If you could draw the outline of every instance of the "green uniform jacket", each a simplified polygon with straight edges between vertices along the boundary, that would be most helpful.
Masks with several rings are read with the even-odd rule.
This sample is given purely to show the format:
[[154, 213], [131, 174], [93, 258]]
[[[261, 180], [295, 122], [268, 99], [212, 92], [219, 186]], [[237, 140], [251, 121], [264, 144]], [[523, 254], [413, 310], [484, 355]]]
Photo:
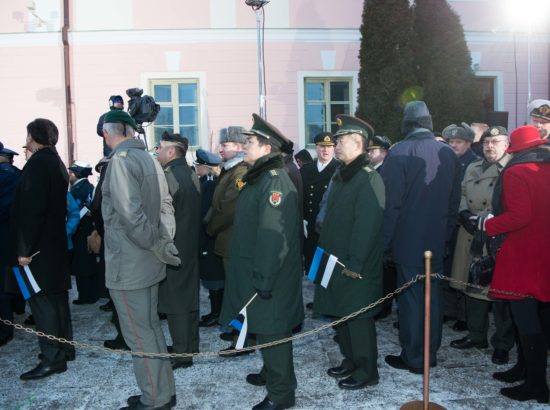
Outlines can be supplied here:
[[224, 169], [218, 179], [212, 200], [212, 205], [208, 213], [205, 218], [206, 227], [208, 235], [215, 237], [215, 242], [214, 249], [215, 253], [223, 257], [228, 254], [234, 215], [237, 199], [242, 188], [242, 180], [247, 170], [247, 166], [244, 162], [240, 162], [228, 169]]
[[174, 243], [179, 252], [179, 256], [182, 262], [179, 268], [167, 265], [166, 274], [166, 279], [160, 283], [159, 292], [159, 304], [158, 308], [159, 312], [174, 314], [195, 311], [199, 310], [199, 283], [198, 260], [198, 242], [201, 213], [201, 203], [200, 184], [197, 176], [190, 168], [184, 158], [178, 158], [168, 163], [164, 171], [169, 190], [173, 200], [176, 226]]
[[226, 277], [226, 285], [220, 322], [225, 325], [238, 316], [239, 312], [255, 293], [257, 289], [271, 292], [272, 298], [265, 300], [257, 296], [247, 309], [248, 325], [249, 332], [266, 335], [285, 333], [303, 321], [302, 282], [300, 245], [301, 222], [299, 218], [298, 199], [297, 191], [284, 170], [282, 157], [275, 153], [261, 157], [247, 173], [243, 179], [246, 183], [239, 196], [236, 208], [229, 257], [229, 267]]
[[[366, 154], [359, 157], [335, 173], [331, 190], [328, 197], [326, 216], [320, 233], [319, 246], [328, 253], [336, 256], [341, 263], [349, 270], [360, 274], [363, 279], [354, 279], [341, 274], [343, 268], [337, 264], [327, 288], [316, 285], [314, 301], [314, 310], [318, 313], [340, 317], [347, 315], [379, 299], [382, 295], [382, 269], [383, 247], [382, 225], [385, 200], [385, 191], [383, 182], [378, 172], [367, 166]], [[380, 309], [371, 309], [363, 315], [372, 317]]]

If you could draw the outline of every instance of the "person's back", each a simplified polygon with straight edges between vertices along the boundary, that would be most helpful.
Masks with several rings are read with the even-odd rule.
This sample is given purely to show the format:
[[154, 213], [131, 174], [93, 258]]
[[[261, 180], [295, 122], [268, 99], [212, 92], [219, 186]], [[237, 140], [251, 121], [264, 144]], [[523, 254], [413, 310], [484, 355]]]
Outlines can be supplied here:
[[419, 266], [423, 265], [423, 252], [430, 249], [434, 254], [434, 259], [442, 259], [447, 235], [455, 219], [449, 210], [456, 207], [455, 214], [459, 203], [458, 161], [457, 157], [449, 147], [436, 141], [430, 131], [419, 131], [411, 134], [403, 141], [393, 147], [388, 154], [381, 172], [387, 189], [386, 219], [391, 225], [385, 228], [385, 244], [391, 243], [394, 260], [409, 263], [413, 260]]

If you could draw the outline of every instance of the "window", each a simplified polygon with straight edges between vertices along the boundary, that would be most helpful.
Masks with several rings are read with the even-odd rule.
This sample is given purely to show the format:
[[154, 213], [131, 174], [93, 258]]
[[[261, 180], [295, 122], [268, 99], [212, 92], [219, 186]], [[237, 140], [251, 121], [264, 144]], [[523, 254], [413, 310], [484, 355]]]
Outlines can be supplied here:
[[495, 111], [496, 108], [495, 103], [495, 77], [477, 77], [476, 81], [481, 94], [482, 99], [482, 103], [485, 115], [490, 112]]
[[350, 114], [351, 110], [351, 100], [352, 78], [340, 78], [332, 77], [330, 78], [304, 78], [305, 132], [305, 143], [312, 144], [315, 136], [320, 132], [326, 131], [335, 132], [337, 128], [335, 121], [337, 114]]
[[163, 132], [178, 133], [187, 138], [190, 146], [196, 146], [200, 145], [199, 139], [200, 131], [200, 118], [199, 111], [200, 107], [199, 94], [199, 84], [198, 80], [192, 79], [174, 79], [170, 80], [151, 80], [152, 95], [161, 108], [159, 113], [153, 124], [153, 140], [156, 145], [159, 141]]

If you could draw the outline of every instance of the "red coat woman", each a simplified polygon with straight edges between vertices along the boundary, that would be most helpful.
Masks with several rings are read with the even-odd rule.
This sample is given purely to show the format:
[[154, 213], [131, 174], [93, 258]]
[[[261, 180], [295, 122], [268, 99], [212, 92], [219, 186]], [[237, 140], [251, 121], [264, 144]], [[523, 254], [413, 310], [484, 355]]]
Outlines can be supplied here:
[[[486, 221], [485, 226], [486, 231], [489, 236], [506, 235], [501, 247], [497, 253], [495, 269], [491, 286], [494, 289], [529, 295], [542, 302], [550, 302], [550, 254], [547, 248], [547, 242], [550, 231], [550, 163], [528, 162], [511, 166], [505, 170], [502, 176], [502, 204], [505, 211], [497, 216]], [[493, 293], [494, 297], [509, 299], [524, 299], [516, 296]], [[523, 150], [540, 145], [540, 139], [532, 141], [537, 145], [521, 146]]]

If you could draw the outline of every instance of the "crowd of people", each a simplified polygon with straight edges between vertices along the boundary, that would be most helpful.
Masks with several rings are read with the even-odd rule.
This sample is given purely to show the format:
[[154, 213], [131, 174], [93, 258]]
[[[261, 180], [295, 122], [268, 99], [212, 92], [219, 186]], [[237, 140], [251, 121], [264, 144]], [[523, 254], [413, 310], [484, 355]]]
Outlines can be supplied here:
[[[276, 341], [301, 331], [305, 308], [330, 318], [341, 318], [370, 304], [424, 272], [424, 250], [432, 251], [431, 268], [451, 280], [433, 280], [431, 299], [430, 367], [436, 366], [444, 322], [454, 320], [453, 329], [468, 332], [450, 344], [455, 349], [488, 348], [489, 312], [494, 316], [495, 332], [490, 339], [494, 364], [508, 364], [510, 350], [517, 345], [517, 363], [509, 370], [492, 374], [503, 383], [522, 383], [500, 389], [511, 400], [548, 402], [547, 357], [550, 339], [550, 256], [545, 251], [545, 239], [550, 231], [550, 100], [535, 100], [530, 107], [531, 123], [510, 132], [498, 125], [451, 123], [437, 138], [427, 104], [417, 100], [404, 106], [402, 125], [403, 140], [394, 144], [362, 119], [344, 114], [336, 116], [336, 132], [322, 132], [314, 137], [316, 159], [305, 149], [294, 154], [294, 143], [273, 125], [254, 113], [251, 129], [231, 125], [220, 130], [218, 154], [198, 148], [192, 165], [188, 163], [189, 140], [180, 134], [165, 132], [151, 155], [136, 134], [138, 124], [123, 108], [122, 97], [112, 96], [109, 111], [100, 117], [97, 131], [103, 139], [105, 156], [94, 168], [99, 177], [96, 188], [89, 181], [93, 166], [77, 160], [67, 169], [55, 149], [59, 130], [50, 120], [38, 118], [28, 124], [24, 148], [27, 161], [22, 171], [13, 166], [15, 152], [0, 144], [0, 317], [12, 321], [28, 302], [36, 330], [72, 341], [72, 326], [68, 292], [74, 274], [78, 295], [73, 304], [94, 304], [101, 298], [109, 298], [99, 309], [112, 312], [117, 338], [104, 341], [105, 347], [151, 353], [198, 353], [200, 327], [220, 326], [220, 337], [232, 343], [219, 354], [224, 359], [250, 353], [239, 348]], [[400, 352], [384, 357], [388, 366], [417, 374], [424, 372], [424, 284], [418, 281], [392, 300], [336, 326], [334, 339], [343, 357], [339, 365], [326, 370], [342, 390], [358, 390], [379, 383], [376, 322], [397, 309]], [[165, 358], [133, 356], [133, 367], [140, 394], [128, 397], [126, 409], [170, 409], [177, 404], [174, 370], [193, 366], [192, 357]], [[291, 341], [262, 349], [263, 368], [245, 377], [254, 386], [265, 386], [268, 395], [252, 409], [284, 409], [294, 406], [297, 386]], [[39, 337], [40, 354], [38, 366], [20, 375], [21, 380], [37, 380], [65, 371], [76, 353], [71, 345]], [[302, 293], [304, 273], [315, 283], [314, 300], [303, 302]], [[199, 315], [200, 283], [209, 291], [210, 312]], [[0, 347], [14, 338], [13, 328], [0, 323]], [[173, 344], [168, 347], [160, 320], [166, 319]]]

